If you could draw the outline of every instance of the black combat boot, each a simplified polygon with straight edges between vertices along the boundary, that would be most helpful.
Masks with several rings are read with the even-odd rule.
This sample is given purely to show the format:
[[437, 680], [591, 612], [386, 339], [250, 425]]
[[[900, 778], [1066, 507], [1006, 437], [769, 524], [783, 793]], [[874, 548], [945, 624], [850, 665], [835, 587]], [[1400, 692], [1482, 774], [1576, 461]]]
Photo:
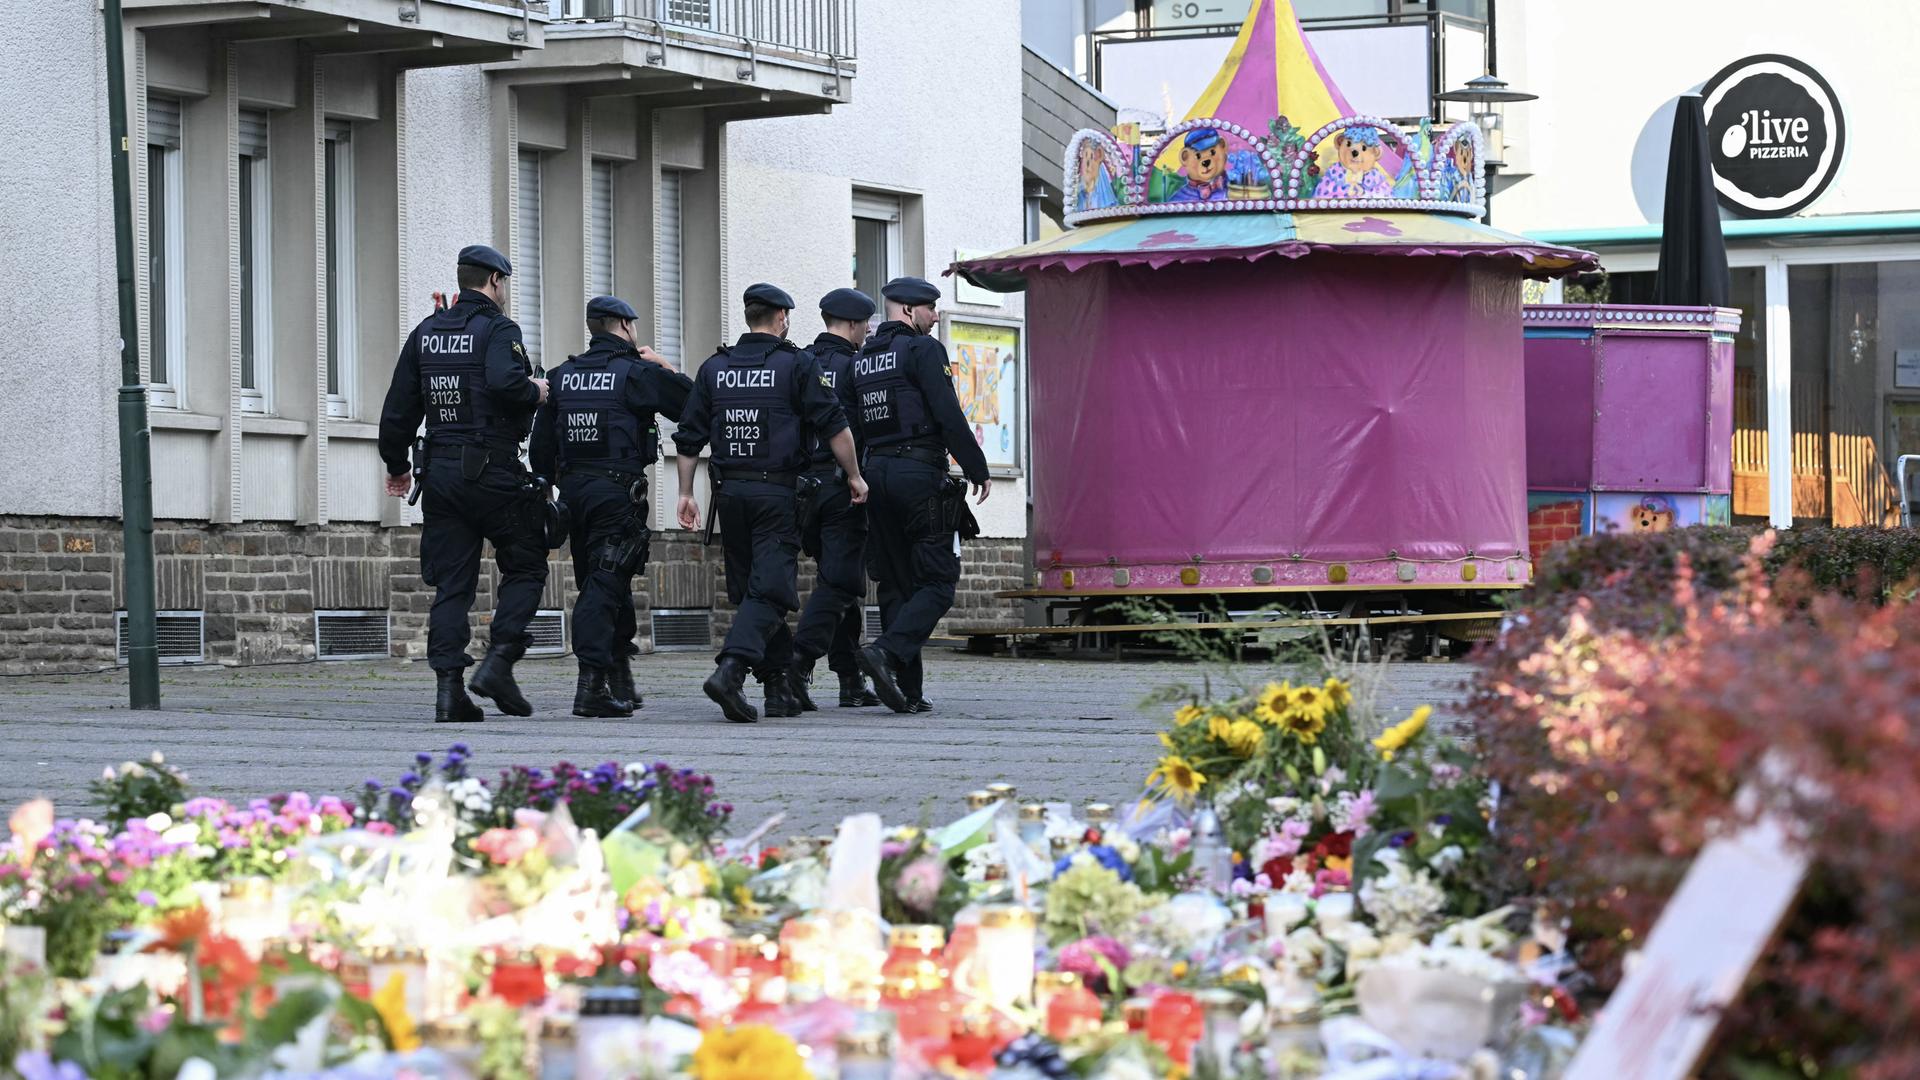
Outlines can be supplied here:
[[917, 713], [926, 713], [934, 711], [932, 703], [923, 697], [916, 697], [910, 700], [910, 711]]
[[881, 701], [868, 687], [864, 677], [857, 671], [839, 673], [839, 705], [844, 708], [855, 707], [868, 707], [880, 705]]
[[616, 701], [623, 703], [629, 712], [640, 709], [643, 705], [642, 696], [636, 689], [629, 655], [622, 654], [615, 662], [614, 666], [605, 672], [606, 688], [608, 695]]
[[797, 717], [801, 715], [802, 709], [799, 701], [791, 690], [790, 673], [786, 671], [775, 671], [767, 675], [763, 682], [765, 701], [764, 715], [769, 718], [788, 717]]
[[609, 692], [607, 671], [582, 662], [579, 667], [572, 711], [575, 716], [594, 718], [626, 717], [632, 715], [634, 709], [625, 701]]
[[462, 684], [462, 671], [458, 669], [436, 671], [437, 688], [435, 723], [456, 723], [479, 722], [484, 720], [484, 711], [469, 698]]
[[728, 720], [737, 723], [754, 723], [758, 717], [758, 711], [743, 697], [742, 690], [747, 673], [747, 666], [738, 657], [722, 655], [718, 661], [714, 672], [702, 686], [707, 696], [719, 705]]
[[796, 655], [793, 668], [787, 673], [787, 689], [801, 712], [818, 711], [818, 707], [811, 697], [810, 692], [814, 662], [810, 660], [802, 660]]
[[513, 665], [524, 655], [525, 647], [494, 644], [488, 651], [468, 684], [468, 689], [476, 694], [493, 700], [496, 707], [504, 714], [521, 717], [532, 716], [533, 709], [518, 687], [512, 672]]
[[857, 651], [856, 656], [861, 670], [872, 680], [874, 692], [883, 704], [896, 713], [907, 713], [911, 711], [909, 701], [897, 684], [890, 657], [878, 645], [868, 645]]

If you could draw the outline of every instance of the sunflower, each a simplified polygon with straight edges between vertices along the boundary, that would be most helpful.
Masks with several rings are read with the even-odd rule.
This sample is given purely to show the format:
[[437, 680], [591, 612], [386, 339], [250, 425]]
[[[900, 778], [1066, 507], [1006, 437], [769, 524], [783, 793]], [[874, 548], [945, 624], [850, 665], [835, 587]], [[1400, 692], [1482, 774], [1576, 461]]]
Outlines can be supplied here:
[[1332, 707], [1343, 708], [1350, 706], [1353, 699], [1350, 684], [1334, 677], [1328, 677], [1323, 684], [1323, 693], [1326, 699]]
[[810, 1075], [794, 1041], [766, 1024], [745, 1024], [732, 1028], [712, 1028], [704, 1035], [693, 1056], [692, 1073], [700, 1080], [803, 1080]]
[[1272, 726], [1279, 726], [1288, 706], [1289, 695], [1291, 688], [1290, 683], [1269, 683], [1256, 697], [1255, 715], [1259, 720]]
[[1424, 705], [1415, 709], [1406, 720], [1389, 728], [1373, 741], [1373, 745], [1382, 752], [1382, 760], [1391, 761], [1395, 753], [1414, 740], [1423, 730], [1433, 710], [1431, 706]]
[[1233, 722], [1231, 717], [1221, 714], [1215, 714], [1208, 717], [1207, 724], [1208, 737], [1224, 744], [1228, 739], [1228, 733]]
[[1185, 726], [1203, 718], [1206, 711], [1196, 704], [1189, 703], [1176, 711], [1174, 715], [1174, 722], [1176, 726]]
[[1330, 708], [1332, 703], [1325, 690], [1321, 687], [1306, 685], [1291, 688], [1287, 696], [1288, 707], [1294, 711], [1323, 717]]
[[397, 1052], [406, 1053], [421, 1047], [421, 1040], [406, 1005], [406, 975], [401, 972], [394, 972], [383, 987], [371, 996], [370, 1002], [381, 1022], [390, 1047]]
[[1250, 757], [1258, 752], [1264, 737], [1264, 730], [1258, 723], [1247, 719], [1235, 719], [1228, 724], [1222, 740], [1236, 756], [1244, 758]]
[[1326, 718], [1323, 712], [1316, 710], [1304, 710], [1295, 706], [1281, 716], [1278, 727], [1292, 735], [1301, 742], [1310, 745], [1316, 743], [1319, 734], [1326, 728]]
[[1157, 767], [1149, 776], [1147, 782], [1150, 787], [1158, 787], [1183, 799], [1191, 798], [1207, 781], [1207, 777], [1185, 759], [1177, 755], [1169, 755], [1161, 759]]

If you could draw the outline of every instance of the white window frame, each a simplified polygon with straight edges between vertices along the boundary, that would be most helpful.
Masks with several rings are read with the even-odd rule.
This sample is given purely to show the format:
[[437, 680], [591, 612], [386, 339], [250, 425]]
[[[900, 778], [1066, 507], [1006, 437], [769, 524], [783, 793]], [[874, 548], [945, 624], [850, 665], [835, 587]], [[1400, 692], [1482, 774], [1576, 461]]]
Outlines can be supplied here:
[[657, 314], [659, 347], [668, 359], [679, 363], [690, 373], [694, 368], [685, 352], [684, 218], [686, 171], [664, 168], [660, 170], [659, 211], [656, 226], [660, 240], [660, 258], [655, 270], [655, 309]]
[[331, 239], [328, 286], [332, 308], [332, 324], [329, 328], [329, 380], [332, 386], [327, 395], [327, 417], [341, 419], [353, 418], [359, 376], [356, 284], [357, 270], [354, 240], [356, 218], [354, 199], [352, 139], [350, 132], [342, 122], [331, 122], [323, 153], [332, 154], [334, 187], [325, 193], [328, 236], [323, 238], [323, 246]]
[[[1788, 267], [1803, 265], [1920, 261], [1920, 243], [1892, 243], [1884, 244], [1856, 244], [1783, 249], [1728, 248], [1729, 268], [1761, 268], [1765, 289], [1765, 311], [1743, 313], [1743, 319], [1764, 319], [1766, 328], [1765, 373], [1767, 409], [1770, 526], [1777, 529], [1792, 528], [1792, 457], [1791, 336]], [[1658, 270], [1658, 250], [1638, 249], [1602, 253], [1602, 264], [1609, 273], [1651, 272]]]
[[[904, 198], [896, 193], [855, 187], [852, 193], [852, 217], [857, 220], [878, 221], [884, 224], [886, 265], [877, 280], [882, 283], [904, 274]], [[858, 244], [856, 239], [853, 261], [857, 269]], [[875, 320], [882, 314], [876, 312]]]
[[[535, 369], [544, 368], [544, 332], [547, 320], [544, 292], [544, 270], [546, 262], [544, 248], [544, 197], [546, 153], [531, 147], [522, 146], [515, 160], [515, 182], [518, 187], [518, 251], [514, 254], [515, 272], [510, 282], [514, 291], [512, 317], [521, 326], [524, 347]], [[534, 189], [531, 193], [522, 181], [530, 164], [533, 170]], [[529, 333], [528, 321], [534, 323]]]
[[251, 220], [238, 221], [238, 228], [249, 231], [252, 253], [249, 279], [240, 283], [242, 305], [251, 297], [253, 369], [253, 387], [244, 385], [245, 364], [242, 365], [241, 407], [244, 413], [270, 414], [273, 406], [272, 259], [271, 227], [272, 209], [270, 162], [267, 156], [236, 155], [236, 168], [244, 171], [244, 182], [251, 184]]
[[[150, 352], [165, 356], [165, 379], [149, 383], [149, 405], [159, 408], [180, 408], [185, 395], [186, 360], [185, 356], [184, 249], [184, 159], [182, 147], [148, 143], [148, 244], [152, 245], [154, 233], [152, 185], [159, 184], [159, 199], [161, 251], [155, 252], [149, 247], [149, 310]], [[156, 262], [162, 267], [164, 312], [153, 307], [154, 282], [151, 266]], [[163, 316], [164, 336], [151, 335], [155, 314]], [[152, 151], [160, 150], [160, 168], [155, 176]], [[149, 355], [149, 372], [154, 374], [153, 355]]]

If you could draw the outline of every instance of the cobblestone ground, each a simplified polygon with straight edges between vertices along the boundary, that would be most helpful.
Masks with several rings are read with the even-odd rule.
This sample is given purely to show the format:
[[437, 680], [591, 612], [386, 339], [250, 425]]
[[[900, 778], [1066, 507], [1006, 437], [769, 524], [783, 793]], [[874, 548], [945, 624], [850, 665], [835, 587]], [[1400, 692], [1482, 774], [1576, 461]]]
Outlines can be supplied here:
[[[712, 662], [706, 654], [656, 654], [635, 662], [646, 707], [631, 720], [583, 720], [569, 715], [575, 663], [570, 659], [527, 660], [516, 671], [537, 713], [524, 719], [491, 715], [483, 725], [431, 724], [432, 677], [424, 666], [389, 662], [163, 670], [163, 713], [129, 713], [123, 675], [0, 679], [0, 807], [37, 795], [53, 797], [65, 815], [88, 811], [86, 788], [104, 766], [159, 751], [188, 771], [198, 793], [242, 797], [290, 790], [345, 794], [371, 776], [392, 782], [418, 752], [466, 741], [483, 777], [506, 765], [663, 759], [712, 773], [743, 831], [773, 812], [787, 812], [778, 835], [823, 830], [851, 811], [876, 810], [890, 821], [914, 821], [929, 802], [934, 821], [954, 816], [965, 792], [999, 780], [1017, 785], [1022, 798], [1123, 801], [1135, 795], [1158, 750], [1152, 735], [1166, 710], [1142, 710], [1141, 699], [1166, 683], [1200, 680], [1204, 670], [1188, 664], [977, 657], [938, 649], [927, 654], [933, 714], [899, 717], [882, 708], [837, 709], [830, 687], [816, 697], [829, 706], [817, 713], [747, 726], [728, 725], [698, 689]], [[1364, 697], [1370, 684], [1382, 715], [1396, 719], [1419, 703], [1433, 703], [1443, 724], [1457, 708], [1465, 666], [1403, 664], [1370, 667], [1359, 677]]]

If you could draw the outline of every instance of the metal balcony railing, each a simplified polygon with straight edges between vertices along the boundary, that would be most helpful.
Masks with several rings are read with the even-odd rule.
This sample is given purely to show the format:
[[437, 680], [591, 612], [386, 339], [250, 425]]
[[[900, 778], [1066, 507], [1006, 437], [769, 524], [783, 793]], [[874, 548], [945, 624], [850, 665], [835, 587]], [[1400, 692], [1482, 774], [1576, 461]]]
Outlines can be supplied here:
[[856, 36], [855, 0], [549, 0], [557, 20], [574, 21], [630, 20], [641, 24], [709, 33], [716, 36], [836, 60], [854, 60]]

